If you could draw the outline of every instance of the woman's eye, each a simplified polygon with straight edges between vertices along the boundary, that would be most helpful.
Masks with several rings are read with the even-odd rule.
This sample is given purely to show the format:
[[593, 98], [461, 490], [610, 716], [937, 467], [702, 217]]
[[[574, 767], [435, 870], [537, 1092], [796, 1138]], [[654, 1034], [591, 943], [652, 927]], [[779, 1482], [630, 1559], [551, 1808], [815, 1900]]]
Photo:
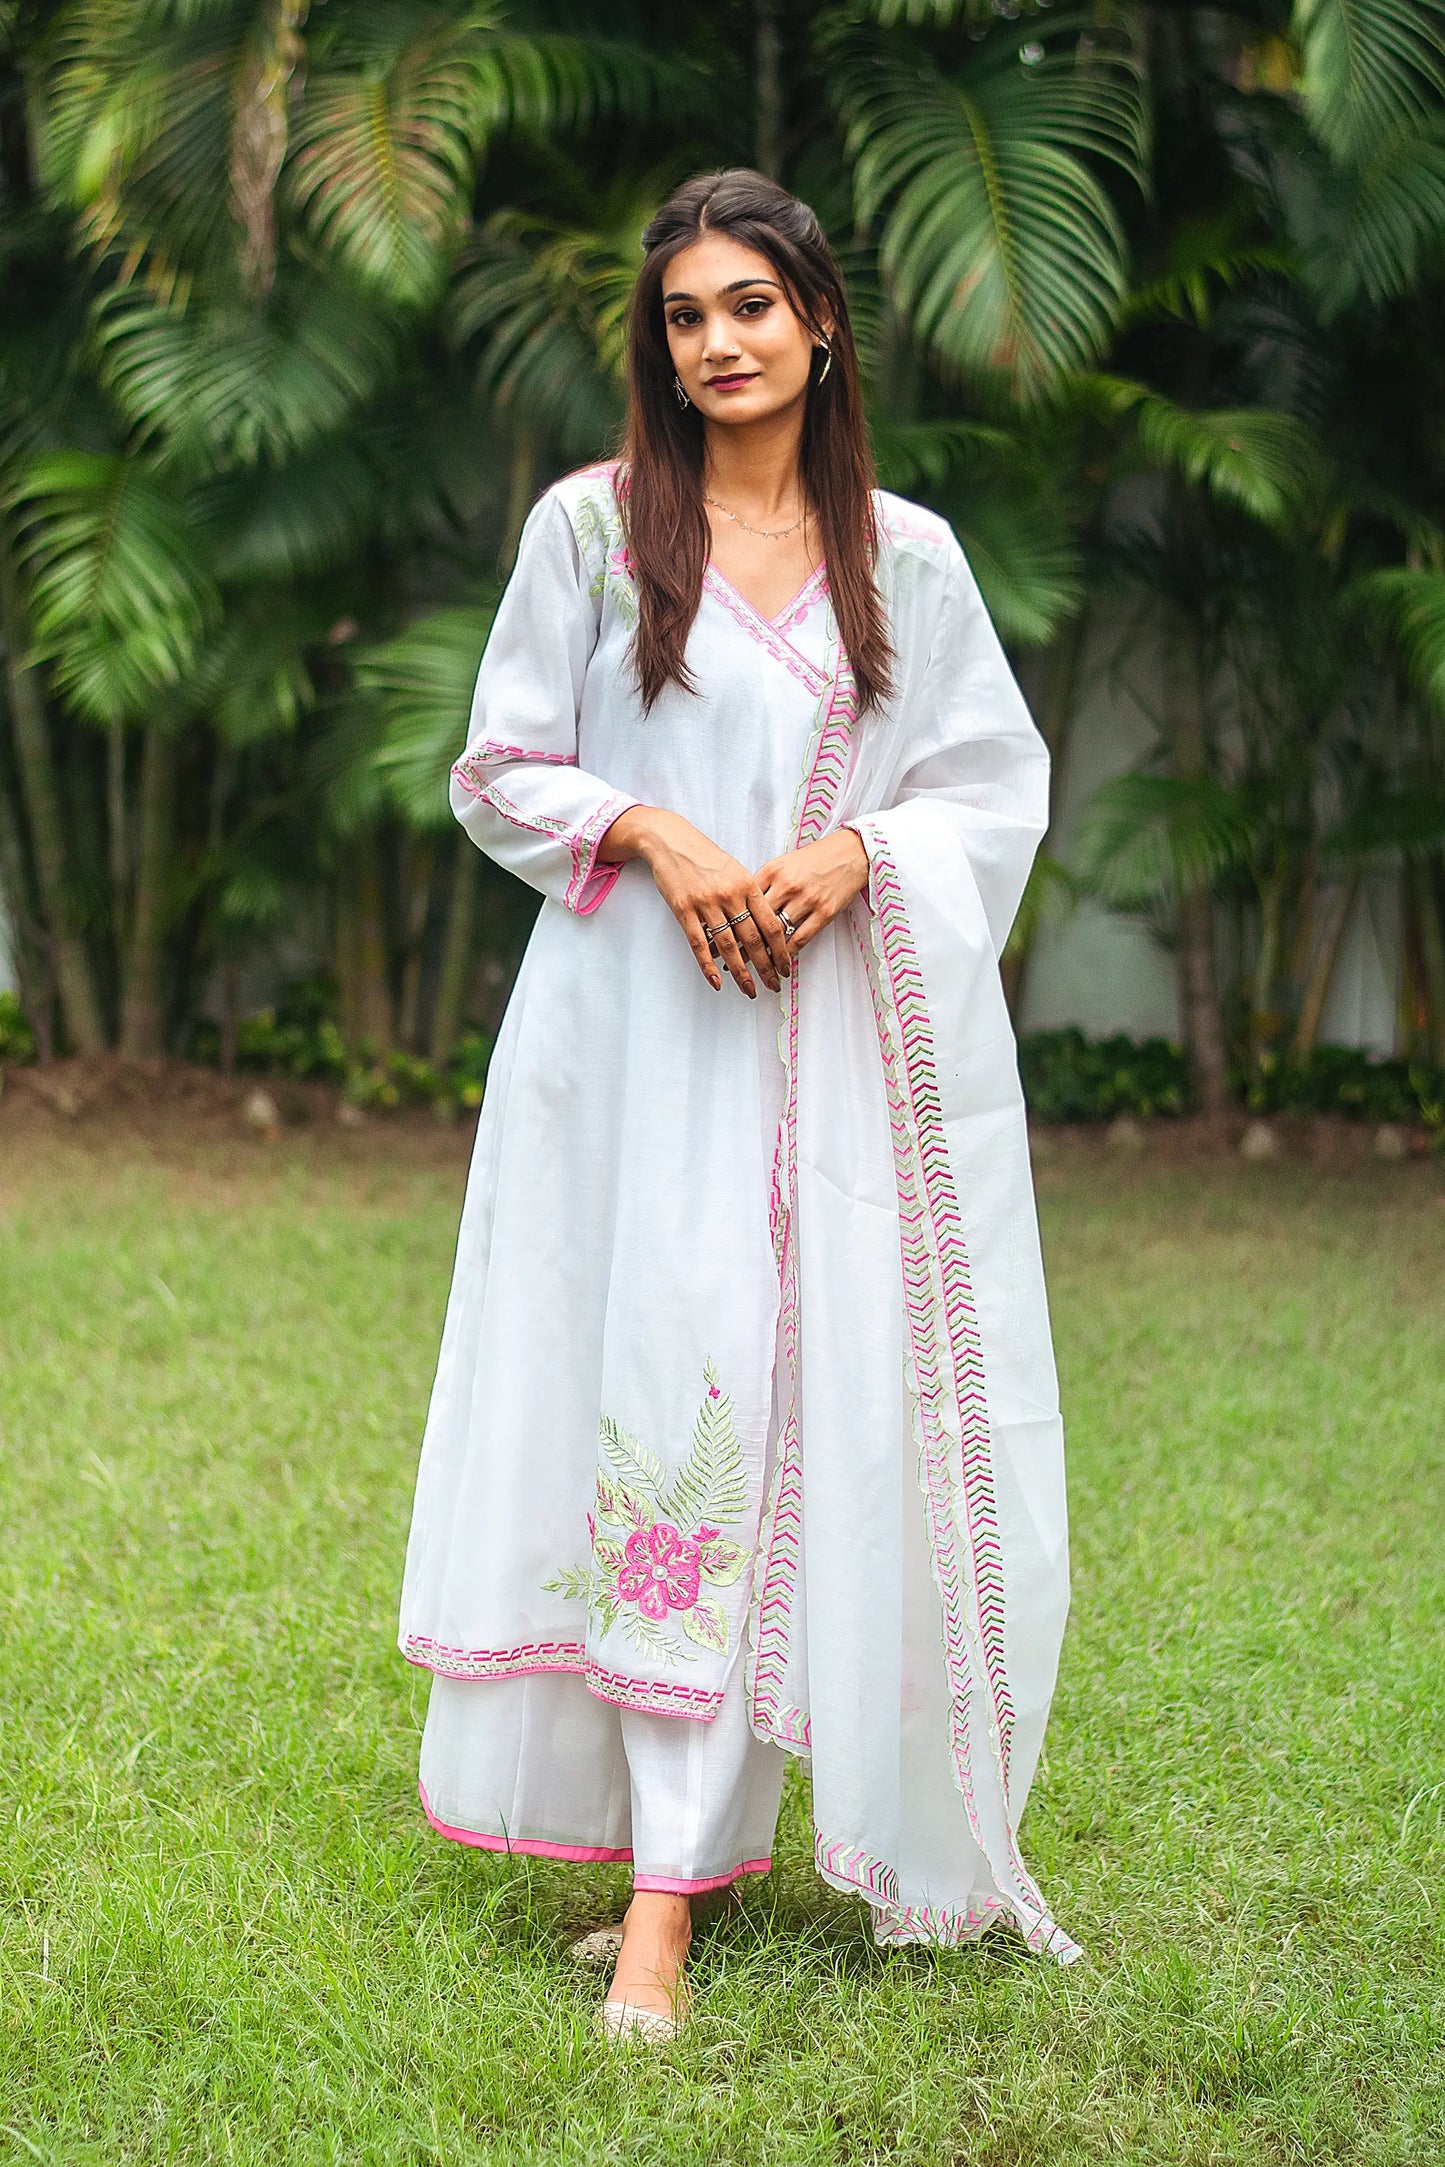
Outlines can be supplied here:
[[771, 304], [765, 297], [755, 296], [748, 299], [740, 305], [739, 313], [746, 315], [755, 315], [767, 310]]
[[679, 309], [668, 319], [673, 328], [684, 329], [690, 328], [701, 320], [695, 310]]

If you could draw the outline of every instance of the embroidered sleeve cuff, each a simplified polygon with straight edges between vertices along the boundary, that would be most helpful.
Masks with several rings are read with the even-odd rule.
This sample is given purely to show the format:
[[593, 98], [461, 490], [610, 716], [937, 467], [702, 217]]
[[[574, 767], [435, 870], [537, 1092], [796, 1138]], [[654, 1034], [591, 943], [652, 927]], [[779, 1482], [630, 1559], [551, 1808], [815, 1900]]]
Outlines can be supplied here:
[[599, 862], [597, 854], [608, 829], [623, 813], [642, 801], [626, 793], [614, 793], [602, 801], [593, 813], [570, 838], [574, 874], [563, 898], [564, 903], [578, 915], [589, 915], [600, 906], [620, 875], [623, 866]]

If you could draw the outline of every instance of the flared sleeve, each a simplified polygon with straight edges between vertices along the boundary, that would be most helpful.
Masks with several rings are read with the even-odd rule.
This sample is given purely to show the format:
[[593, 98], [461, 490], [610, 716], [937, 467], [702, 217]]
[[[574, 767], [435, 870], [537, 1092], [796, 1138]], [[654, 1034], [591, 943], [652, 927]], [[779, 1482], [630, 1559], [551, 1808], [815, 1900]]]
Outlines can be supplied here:
[[451, 771], [450, 795], [453, 812], [479, 848], [528, 884], [582, 916], [602, 903], [622, 868], [598, 862], [599, 845], [614, 820], [638, 800], [578, 766], [578, 720], [585, 674], [597, 638], [598, 612], [572, 522], [559, 496], [551, 492], [535, 506], [524, 527], [514, 571], [494, 620], [475, 686], [466, 750]]
[[873, 862], [881, 842], [900, 852], [967, 862], [996, 956], [1001, 954], [1047, 824], [1050, 761], [1046, 746], [1031, 717], [962, 551], [949, 535], [944, 584], [921, 686], [904, 715], [911, 748], [887, 809], [851, 819]]

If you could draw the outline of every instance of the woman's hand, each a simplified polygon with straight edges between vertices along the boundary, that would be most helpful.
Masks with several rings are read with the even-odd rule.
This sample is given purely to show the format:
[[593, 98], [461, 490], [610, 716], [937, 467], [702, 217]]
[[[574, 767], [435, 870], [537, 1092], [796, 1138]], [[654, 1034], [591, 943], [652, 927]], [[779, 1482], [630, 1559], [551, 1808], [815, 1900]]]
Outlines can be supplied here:
[[717, 990], [721, 988], [720, 962], [748, 998], [757, 998], [752, 969], [774, 993], [790, 968], [785, 934], [756, 877], [680, 815], [652, 807], [634, 806], [618, 817], [604, 835], [599, 853], [604, 862], [619, 863], [639, 857], [648, 864], [658, 891], [678, 921], [708, 982]]
[[787, 922], [789, 947], [795, 953], [814, 939], [866, 887], [870, 863], [862, 840], [854, 830], [845, 828], [780, 856], [761, 867], [755, 878], [775, 913]]

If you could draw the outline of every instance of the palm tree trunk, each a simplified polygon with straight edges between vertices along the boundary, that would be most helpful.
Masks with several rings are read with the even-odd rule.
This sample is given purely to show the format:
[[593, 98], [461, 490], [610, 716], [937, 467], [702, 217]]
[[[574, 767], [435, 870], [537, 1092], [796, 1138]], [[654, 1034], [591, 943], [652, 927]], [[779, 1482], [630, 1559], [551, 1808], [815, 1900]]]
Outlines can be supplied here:
[[403, 1044], [416, 1052], [422, 1050], [421, 1011], [425, 938], [432, 897], [436, 854], [430, 841], [420, 841], [406, 851], [406, 877], [406, 949], [402, 974], [400, 1032]]
[[0, 543], [0, 641], [4, 648], [6, 679], [16, 757], [27, 818], [40, 915], [50, 953], [63, 1026], [73, 1051], [86, 1055], [101, 1051], [106, 1040], [84, 943], [71, 922], [67, 905], [62, 816], [43, 699], [37, 674], [25, 661], [26, 634], [9, 551]]
[[44, 942], [30, 912], [23, 844], [9, 791], [0, 790], [0, 889], [13, 946], [12, 957], [20, 1002], [35, 1039], [38, 1060], [44, 1065], [54, 1058], [53, 1006], [54, 988]]
[[1331, 894], [1323, 916], [1321, 935], [1305, 988], [1291, 1050], [1294, 1065], [1304, 1066], [1313, 1055], [1325, 1006], [1345, 931], [1359, 892], [1361, 877], [1360, 869], [1356, 866]]
[[129, 878], [125, 783], [125, 735], [120, 725], [112, 725], [107, 734], [107, 767], [106, 782], [108, 867], [111, 892], [112, 936], [117, 957], [125, 952], [128, 910]]
[[466, 836], [459, 838], [448, 915], [438, 992], [431, 1030], [430, 1059], [440, 1067], [450, 1059], [463, 1019], [462, 1012], [474, 960], [473, 934], [481, 855]]
[[349, 1046], [367, 1042], [377, 1051], [388, 1051], [392, 1043], [391, 1001], [387, 979], [382, 878], [376, 834], [368, 830], [347, 839], [343, 846], [337, 898], [337, 958], [341, 997], [341, 1029]]
[[1442, 926], [1440, 901], [1432, 866], [1428, 858], [1416, 866], [1415, 875], [1427, 1012], [1427, 1040], [1431, 1062], [1445, 1068], [1445, 930]]
[[1284, 922], [1289, 866], [1281, 850], [1278, 861], [1262, 884], [1260, 895], [1260, 938], [1250, 992], [1249, 1031], [1249, 1059], [1252, 1072], [1258, 1073], [1272, 1033], [1278, 1023], [1274, 997], [1284, 949]]
[[165, 1002], [165, 958], [174, 814], [178, 768], [177, 739], [170, 733], [152, 725], [144, 733], [135, 890], [121, 1001], [121, 1052], [135, 1059], [153, 1056], [164, 1050]]
[[[1218, 1124], [1230, 1110], [1228, 1054], [1221, 1011], [1215, 951], [1216, 928], [1213, 896], [1209, 886], [1199, 886], [1181, 897], [1178, 919], [1179, 993], [1182, 1031], [1191, 1060], [1200, 1108], [1207, 1121]], [[1202, 643], [1202, 629], [1194, 611], [1182, 607], [1173, 613], [1167, 658], [1169, 729], [1175, 774], [1186, 780], [1201, 780], [1207, 772]]]

